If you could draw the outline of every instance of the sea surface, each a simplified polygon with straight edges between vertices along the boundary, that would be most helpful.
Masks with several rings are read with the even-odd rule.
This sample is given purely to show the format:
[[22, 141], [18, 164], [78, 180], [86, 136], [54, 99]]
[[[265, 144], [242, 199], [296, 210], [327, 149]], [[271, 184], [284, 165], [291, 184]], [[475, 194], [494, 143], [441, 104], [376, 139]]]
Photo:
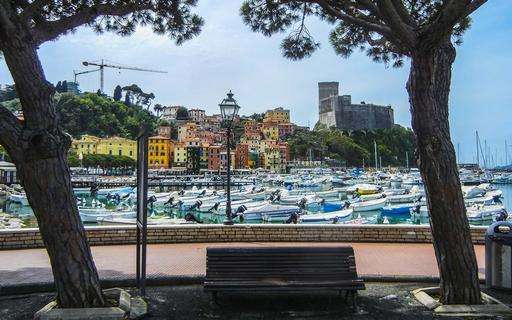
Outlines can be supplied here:
[[[429, 222], [428, 218], [415, 218], [408, 214], [401, 216], [385, 216], [381, 214], [380, 210], [378, 211], [372, 211], [356, 213], [350, 219], [356, 223], [373, 224], [428, 224]], [[501, 200], [509, 214], [509, 220], [512, 220], [512, 184], [500, 184], [498, 185], [494, 185], [494, 187], [503, 191], [502, 199]], [[225, 218], [222, 216], [218, 216], [213, 219], [205, 218], [204, 223], [222, 223]], [[36, 227], [37, 225], [35, 219], [24, 220], [24, 227]], [[186, 214], [182, 212], [178, 212], [174, 211], [166, 213], [170, 216], [182, 218]], [[484, 221], [480, 223], [471, 223], [474, 225], [489, 225], [493, 221]], [[22, 212], [29, 210], [31, 209], [28, 207], [18, 208]], [[198, 218], [203, 218], [199, 214]], [[317, 211], [321, 212], [322, 208]]]

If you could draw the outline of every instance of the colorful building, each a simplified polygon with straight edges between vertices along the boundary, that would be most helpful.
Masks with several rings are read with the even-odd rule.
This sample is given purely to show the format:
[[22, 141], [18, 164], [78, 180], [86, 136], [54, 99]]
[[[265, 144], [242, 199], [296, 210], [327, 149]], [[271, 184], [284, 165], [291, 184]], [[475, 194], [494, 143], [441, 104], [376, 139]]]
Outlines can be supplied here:
[[188, 147], [187, 148], [187, 172], [191, 174], [199, 174], [200, 170], [201, 148], [202, 147], [196, 146], [190, 146]]
[[77, 154], [81, 154], [85, 155], [90, 154], [96, 154], [97, 152], [97, 145], [101, 138], [89, 135], [84, 135], [78, 140], [73, 140], [72, 143], [72, 147], [76, 152]]
[[261, 130], [265, 138], [266, 139], [275, 140], [279, 140], [279, 129], [277, 125], [278, 124], [270, 123], [264, 123]]
[[219, 145], [210, 145], [208, 149], [208, 170], [216, 170], [214, 171], [220, 170], [220, 156], [221, 146]]
[[283, 140], [285, 139], [289, 136], [294, 133], [295, 129], [295, 125], [291, 123], [280, 123], [276, 126], [278, 126], [279, 134], [279, 139]]
[[264, 156], [264, 168], [273, 172], [283, 172], [284, 170], [284, 166], [281, 160], [281, 155], [278, 147], [270, 147], [265, 149]]
[[170, 138], [173, 138], [171, 137], [172, 131], [172, 127], [170, 126], [164, 125], [166, 126], [159, 126], [157, 129], [157, 134], [158, 136], [162, 136]]
[[173, 150], [172, 145], [170, 138], [162, 136], [154, 136], [149, 138], [148, 145], [148, 163], [150, 168], [167, 168], [171, 167], [171, 162]]
[[174, 146], [174, 151], [173, 166], [178, 167], [186, 167], [187, 165], [187, 148], [185, 143], [181, 142], [177, 142]]
[[241, 143], [237, 145], [236, 144], [235, 153], [235, 165], [234, 165], [236, 169], [245, 169], [249, 168], [249, 146], [246, 144]]
[[189, 109], [188, 112], [189, 118], [190, 120], [195, 122], [200, 123], [204, 122], [206, 115], [205, 110], [199, 109]]
[[184, 141], [195, 138], [196, 136], [196, 132], [198, 128], [198, 124], [191, 122], [189, 122], [179, 126], [178, 131], [178, 141]]
[[96, 154], [104, 154], [120, 156], [127, 156], [133, 159], [137, 159], [137, 143], [136, 141], [120, 137], [113, 137], [109, 138], [105, 138], [99, 140], [96, 146]]
[[277, 108], [272, 110], [267, 110], [264, 117], [263, 122], [286, 123], [290, 123], [290, 110], [284, 109], [280, 107]]

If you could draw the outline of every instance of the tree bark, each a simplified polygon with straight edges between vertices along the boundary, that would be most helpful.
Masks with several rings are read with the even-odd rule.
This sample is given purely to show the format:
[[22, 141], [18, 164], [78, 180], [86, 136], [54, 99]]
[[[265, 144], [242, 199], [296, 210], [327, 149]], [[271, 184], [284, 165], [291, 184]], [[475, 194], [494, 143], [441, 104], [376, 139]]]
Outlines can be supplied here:
[[5, 34], [0, 31], [0, 44], [8, 67], [14, 80], [24, 113], [25, 122], [20, 132], [8, 132], [12, 136], [17, 137], [15, 146], [6, 146], [10, 151], [18, 172], [18, 176], [26, 192], [28, 200], [36, 216], [41, 234], [50, 259], [59, 305], [64, 308], [103, 306], [104, 302], [97, 272], [87, 240], [85, 230], [80, 219], [71, 183], [69, 167], [67, 161], [67, 152], [70, 146], [70, 137], [61, 131], [53, 101], [54, 87], [46, 80], [37, 54], [36, 47], [31, 41], [30, 35], [23, 27], [18, 27], [15, 33]]
[[448, 114], [448, 104], [451, 80], [451, 70], [456, 54], [455, 49], [448, 38], [439, 47], [419, 52], [415, 52], [411, 55], [412, 63], [407, 88], [409, 95], [412, 117], [412, 125], [418, 145], [418, 164], [425, 185], [435, 252], [440, 275], [441, 301], [445, 304], [481, 304], [480, 288], [478, 278], [478, 268], [464, 203], [453, 144], [451, 141]]

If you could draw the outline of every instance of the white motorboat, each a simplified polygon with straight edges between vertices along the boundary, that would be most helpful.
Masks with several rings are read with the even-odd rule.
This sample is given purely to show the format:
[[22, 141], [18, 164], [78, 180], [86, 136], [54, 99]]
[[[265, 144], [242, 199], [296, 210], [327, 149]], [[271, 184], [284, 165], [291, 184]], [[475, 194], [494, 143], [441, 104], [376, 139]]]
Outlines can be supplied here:
[[348, 220], [352, 218], [353, 213], [353, 209], [346, 209], [342, 210], [326, 213], [321, 213], [309, 214], [301, 215], [299, 221], [306, 224], [321, 223], [336, 223]]
[[382, 199], [377, 199], [373, 200], [356, 202], [351, 204], [351, 208], [353, 208], [354, 212], [359, 212], [372, 211], [379, 210], [384, 207], [387, 201], [386, 198], [380, 198]]

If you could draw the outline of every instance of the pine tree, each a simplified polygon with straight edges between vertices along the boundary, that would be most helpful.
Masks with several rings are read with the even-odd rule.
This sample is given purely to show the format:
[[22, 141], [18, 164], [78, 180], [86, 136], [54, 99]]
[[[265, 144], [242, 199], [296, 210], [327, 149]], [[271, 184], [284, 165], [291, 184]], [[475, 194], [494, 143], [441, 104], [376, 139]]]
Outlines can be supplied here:
[[131, 100], [130, 93], [128, 92], [126, 92], [124, 102], [125, 105], [130, 106], [131, 104]]
[[470, 25], [470, 15], [488, 0], [281, 0], [245, 0], [240, 11], [244, 21], [254, 30], [268, 36], [293, 28], [282, 42], [281, 47], [284, 56], [293, 60], [309, 57], [319, 46], [306, 26], [307, 16], [315, 16], [334, 25], [329, 38], [336, 53], [347, 58], [354, 50], [362, 50], [375, 61], [401, 67], [407, 57], [411, 62], [410, 72], [407, 84], [412, 116], [412, 125], [417, 143], [418, 163], [425, 185], [429, 207], [431, 228], [441, 281], [441, 301], [446, 304], [477, 304], [481, 302], [477, 263], [464, 203], [453, 144], [450, 139], [448, 103], [451, 80], [451, 73], [456, 54], [454, 44], [460, 44], [463, 33]]
[[61, 81], [58, 81], [58, 82], [55, 88], [56, 92], [57, 92], [61, 93], [62, 91], [62, 85]]
[[[103, 306], [105, 302], [103, 297], [97, 272], [80, 218], [70, 179], [70, 173], [67, 161], [67, 154], [70, 144], [69, 136], [60, 127], [54, 99], [55, 87], [47, 81], [37, 51], [44, 43], [55, 40], [65, 34], [71, 35], [73, 31], [82, 26], [92, 27], [96, 32], [110, 31], [125, 36], [133, 33], [138, 25], [150, 25], [157, 34], [167, 34], [179, 44], [199, 34], [203, 20], [192, 12], [197, 0], [143, 0], [137, 1], [115, 0], [54, 0], [14, 1], [2, 0], [0, 4], [0, 50], [18, 90], [25, 120], [23, 126], [9, 110], [0, 106], [0, 142], [18, 168], [19, 177], [38, 222], [40, 232], [51, 263], [59, 307], [64, 308]], [[63, 82], [62, 90], [67, 92], [67, 82]]]
[[116, 101], [120, 101], [122, 97], [122, 89], [120, 85], [117, 85], [115, 88], [113, 95], [113, 99]]

